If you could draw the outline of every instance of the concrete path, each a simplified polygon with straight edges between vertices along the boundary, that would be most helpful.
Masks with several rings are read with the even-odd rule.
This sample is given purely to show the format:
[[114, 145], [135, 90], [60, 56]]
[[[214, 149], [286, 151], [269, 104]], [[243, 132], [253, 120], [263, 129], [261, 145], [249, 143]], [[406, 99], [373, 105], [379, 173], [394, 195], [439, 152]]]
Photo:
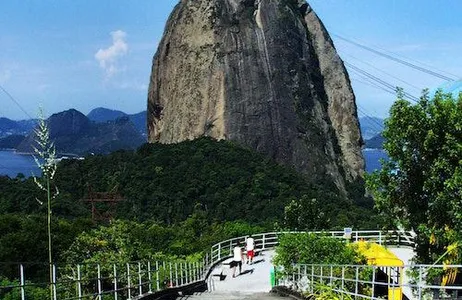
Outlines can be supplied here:
[[[263, 293], [271, 291], [270, 277], [271, 261], [275, 253], [274, 251], [265, 251], [254, 258], [254, 263], [251, 265], [247, 264], [243, 264], [242, 269], [242, 273], [238, 276], [238, 267], [236, 270], [236, 277], [232, 278], [232, 270], [226, 263], [218, 266], [212, 271], [209, 281], [209, 290], [213, 292], [234, 292], [236, 291], [248, 293]], [[221, 273], [227, 277], [221, 282], [218, 276], [213, 276], [213, 274], [219, 274]]]
[[[247, 300], [286, 300], [288, 299], [269, 293], [271, 289], [270, 278], [271, 259], [274, 255], [274, 251], [266, 251], [255, 257], [253, 265], [245, 264], [242, 267], [242, 273], [238, 275], [239, 271], [237, 267], [236, 272], [236, 277], [232, 278], [232, 270], [227, 264], [229, 260], [225, 261], [214, 269], [209, 277], [208, 284], [209, 291], [197, 295], [187, 296], [181, 299], [214, 300], [212, 299]], [[221, 274], [226, 276], [224, 280], [220, 280], [219, 276], [212, 276]]]
[[[187, 296], [180, 299], [201, 300], [211, 300], [215, 299], [220, 300], [224, 299], [235, 300], [287, 300], [288, 298], [281, 297], [268, 293], [271, 289], [270, 278], [271, 261], [275, 253], [274, 251], [266, 251], [254, 258], [254, 264], [250, 265], [244, 264], [242, 267], [242, 273], [234, 278], [232, 276], [232, 271], [227, 264], [228, 260], [214, 269], [209, 277], [208, 284], [209, 291], [197, 295]], [[405, 265], [409, 264], [410, 259], [414, 256], [412, 249], [404, 248], [398, 248], [390, 247], [389, 249], [403, 261]], [[410, 299], [413, 299], [410, 289], [405, 287], [403, 290], [404, 294]], [[403, 280], [404, 284], [408, 283], [408, 278], [404, 273]], [[219, 276], [212, 276], [215, 275], [222, 274], [226, 276], [221, 282]], [[238, 274], [238, 269], [235, 273]]]

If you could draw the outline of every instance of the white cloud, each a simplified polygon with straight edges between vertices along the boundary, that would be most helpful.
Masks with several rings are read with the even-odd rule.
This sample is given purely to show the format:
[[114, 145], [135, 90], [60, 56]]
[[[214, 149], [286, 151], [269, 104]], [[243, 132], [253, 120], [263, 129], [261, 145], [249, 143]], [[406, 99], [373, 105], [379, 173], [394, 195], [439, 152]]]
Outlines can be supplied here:
[[11, 77], [11, 71], [9, 70], [4, 70], [0, 71], [0, 84], [3, 84], [7, 82]]
[[124, 31], [118, 30], [111, 32], [112, 39], [113, 41], [112, 45], [105, 49], [99, 49], [95, 55], [95, 59], [99, 62], [100, 66], [105, 72], [107, 79], [111, 77], [115, 74], [120, 70], [117, 65], [119, 58], [124, 56], [128, 51], [128, 45], [125, 40], [127, 35]]

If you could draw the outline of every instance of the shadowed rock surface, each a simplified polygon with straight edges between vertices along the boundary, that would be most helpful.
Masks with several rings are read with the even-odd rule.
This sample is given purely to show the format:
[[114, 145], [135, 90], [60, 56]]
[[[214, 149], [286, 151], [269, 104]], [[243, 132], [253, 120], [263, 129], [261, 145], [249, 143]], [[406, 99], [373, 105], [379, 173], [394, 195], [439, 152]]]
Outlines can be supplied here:
[[362, 140], [358, 123], [355, 99], [346, 70], [324, 26], [306, 2], [298, 0], [182, 0], [175, 8], [167, 23], [163, 38], [154, 57], [148, 97], [148, 129], [150, 142], [173, 143], [206, 135], [219, 139], [230, 139], [257, 150], [308, 175], [314, 181], [332, 180], [344, 192], [349, 182], [362, 181], [364, 162], [361, 152]]

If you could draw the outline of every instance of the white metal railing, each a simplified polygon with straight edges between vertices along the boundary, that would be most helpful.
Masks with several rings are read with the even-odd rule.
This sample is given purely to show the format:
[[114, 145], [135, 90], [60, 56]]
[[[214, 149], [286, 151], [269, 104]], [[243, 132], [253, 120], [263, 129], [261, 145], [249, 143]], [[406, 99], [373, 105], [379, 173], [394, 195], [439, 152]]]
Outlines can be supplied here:
[[[213, 245], [201, 260], [193, 263], [184, 261], [156, 262], [132, 262], [127, 264], [109, 263], [104, 264], [58, 265], [53, 265], [53, 280], [52, 285], [54, 299], [66, 300], [77, 299], [108, 299], [138, 299], [148, 294], [173, 287], [181, 287], [197, 282], [206, 280], [212, 269], [217, 263], [231, 256], [233, 247], [239, 242], [244, 243], [246, 236], [230, 239]], [[18, 299], [25, 300], [32, 293], [31, 289], [38, 287], [49, 288], [49, 282], [31, 282], [30, 280], [38, 274], [43, 278], [47, 278], [48, 264], [36, 264], [26, 263], [22, 264], [0, 263], [0, 269], [5, 270], [9, 269], [11, 276], [17, 279], [10, 284], [0, 284], [0, 299], [6, 294], [12, 292], [18, 295]], [[413, 247], [414, 245], [412, 233], [401, 231], [352, 231], [351, 238], [356, 241], [361, 240], [373, 241], [382, 244], [397, 245]], [[279, 244], [278, 239], [281, 234], [292, 232], [272, 232], [252, 235], [255, 240], [257, 252], [272, 249]], [[339, 238], [343, 238], [344, 231], [311, 232], [327, 234]]]
[[[85, 264], [66, 266], [53, 265], [52, 295], [54, 300], [89, 299], [112, 299], [116, 300], [123, 299], [138, 299], [155, 292], [169, 288], [185, 286], [206, 279], [208, 263], [204, 260], [197, 262], [176, 261], [172, 262], [159, 261], [153, 262], [135, 262], [124, 264]], [[26, 275], [33, 276], [40, 274], [48, 274], [48, 265], [24, 263], [18, 265], [14, 264], [0, 263], [0, 267], [3, 271], [7, 268], [17, 269], [19, 279], [7, 285], [0, 285], [0, 299], [9, 294], [17, 297], [22, 300], [28, 299], [32, 294], [38, 294], [33, 289], [37, 287], [48, 289], [49, 283], [28, 281]]]
[[[415, 244], [414, 241], [415, 234], [413, 232], [403, 231], [376, 231], [367, 230], [363, 231], [351, 231], [351, 239], [354, 241], [358, 241], [363, 240], [380, 244], [391, 245], [395, 245], [403, 247], [409, 247], [413, 248]], [[213, 245], [210, 252], [212, 265], [225, 258], [231, 256], [232, 250], [239, 242], [244, 244], [246, 236], [239, 237], [223, 241]], [[282, 234], [287, 233], [304, 233], [306, 232], [275, 232], [256, 234], [251, 235], [255, 239], [256, 248], [261, 251], [275, 248], [279, 243], [278, 237]], [[344, 238], [344, 231], [314, 231], [305, 233], [323, 234], [330, 235], [337, 238]]]
[[[396, 277], [384, 272], [384, 267], [361, 265], [326, 265], [301, 264], [294, 266], [292, 270], [276, 276], [278, 285], [285, 286], [296, 291], [312, 294], [328, 289], [337, 293], [344, 299], [380, 299], [418, 299], [462, 299], [462, 287], [461, 283], [442, 284], [442, 279], [447, 272], [461, 273], [462, 265], [407, 265], [403, 267], [396, 267]], [[416, 274], [411, 281], [403, 283], [398, 274], [412, 273]]]

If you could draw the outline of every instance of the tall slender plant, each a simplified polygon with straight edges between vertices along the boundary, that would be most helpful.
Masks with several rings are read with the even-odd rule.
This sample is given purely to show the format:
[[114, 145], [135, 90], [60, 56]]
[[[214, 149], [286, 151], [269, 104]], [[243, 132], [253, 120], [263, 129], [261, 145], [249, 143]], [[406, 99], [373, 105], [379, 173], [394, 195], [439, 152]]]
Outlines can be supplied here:
[[34, 177], [34, 181], [39, 188], [47, 193], [47, 223], [48, 245], [49, 279], [50, 299], [53, 299], [53, 266], [52, 247], [51, 224], [51, 202], [59, 193], [57, 186], [52, 192], [51, 185], [56, 173], [57, 166], [56, 163], [56, 151], [54, 143], [50, 139], [50, 132], [42, 110], [40, 108], [39, 113], [38, 127], [35, 130], [35, 136], [36, 134], [34, 150], [35, 153], [34, 158], [36, 163], [41, 170], [42, 174], [41, 178]]

